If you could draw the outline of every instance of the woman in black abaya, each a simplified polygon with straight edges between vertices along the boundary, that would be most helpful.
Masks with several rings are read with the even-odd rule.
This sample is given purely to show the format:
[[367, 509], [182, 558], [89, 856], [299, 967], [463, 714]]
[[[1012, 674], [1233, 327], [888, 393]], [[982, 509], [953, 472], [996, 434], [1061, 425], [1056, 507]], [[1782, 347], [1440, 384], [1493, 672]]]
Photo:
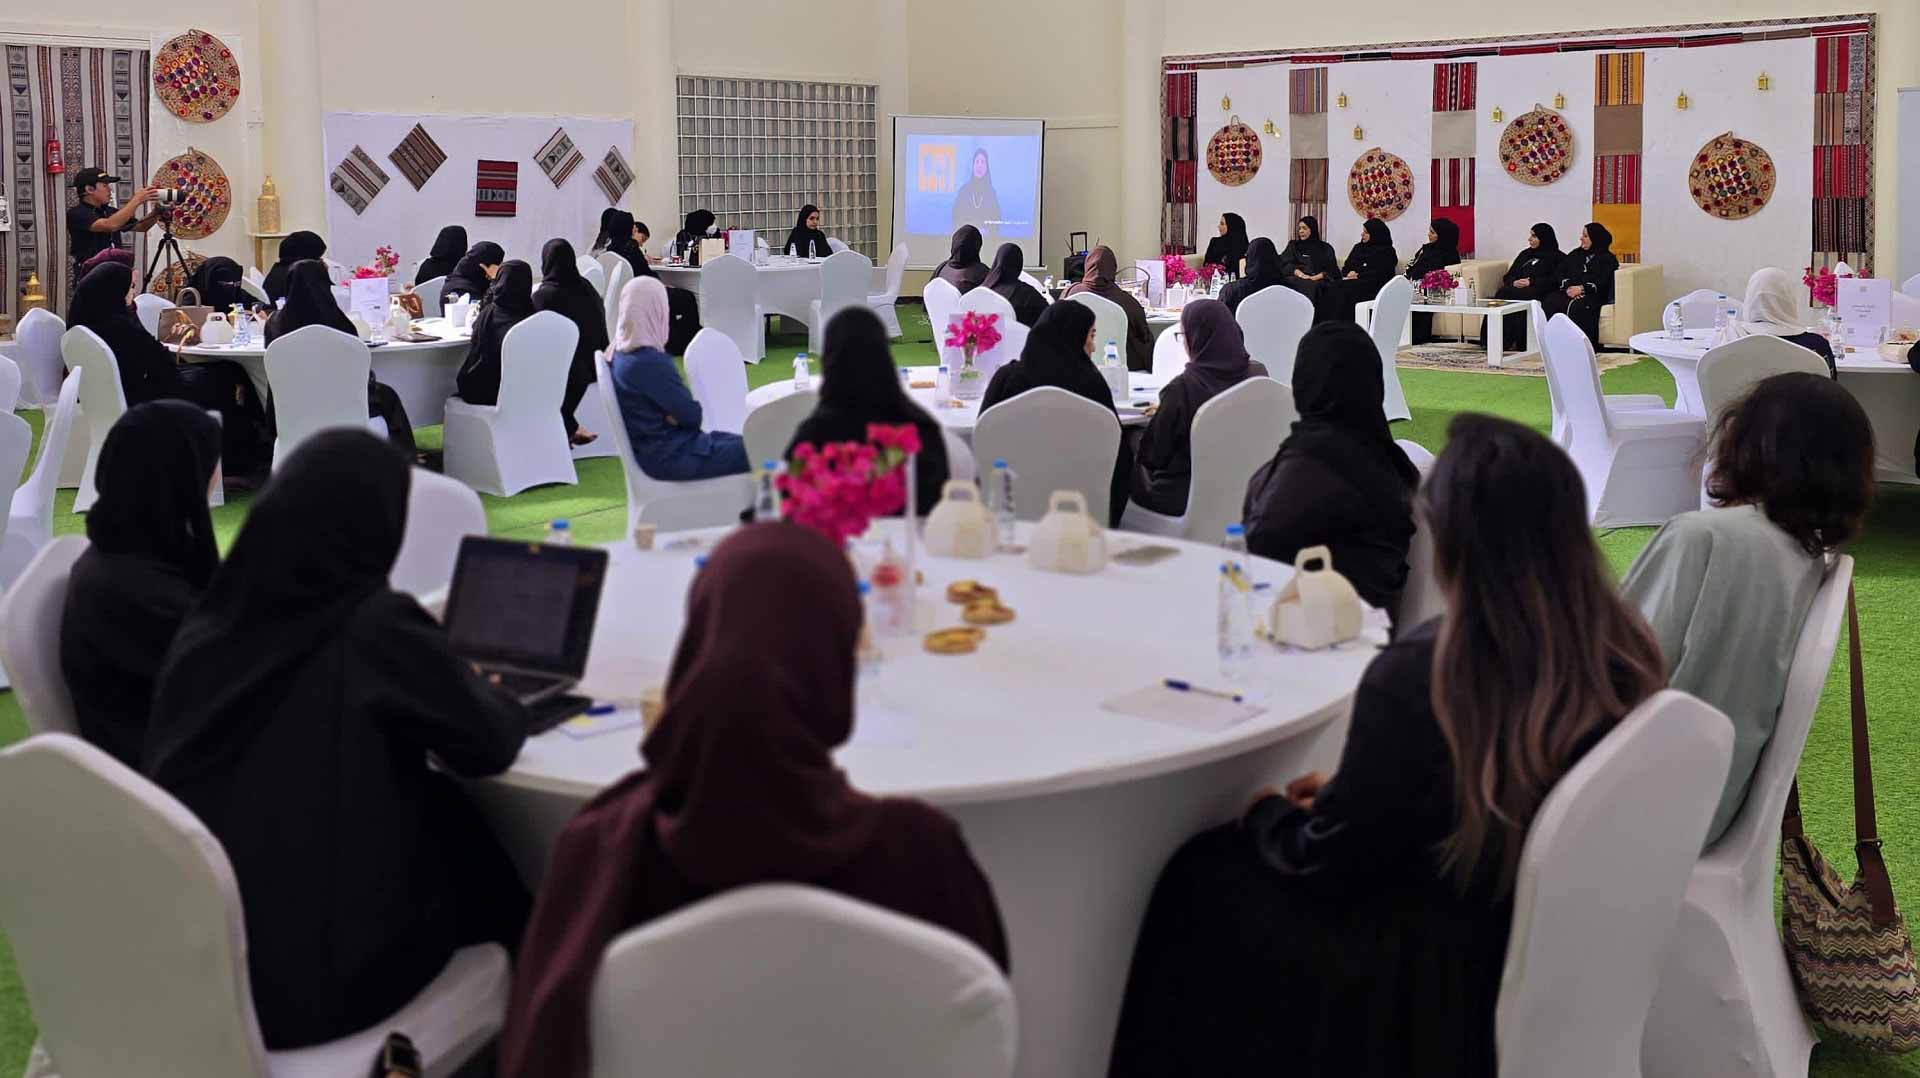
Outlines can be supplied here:
[[980, 230], [971, 224], [959, 226], [952, 235], [949, 257], [935, 268], [932, 276], [948, 281], [963, 295], [981, 284], [989, 273], [989, 267], [979, 258], [985, 241]]
[[1339, 274], [1339, 263], [1333, 248], [1321, 238], [1320, 227], [1316, 218], [1310, 215], [1299, 218], [1294, 239], [1281, 251], [1279, 259], [1280, 283], [1299, 291], [1318, 307], [1322, 293], [1333, 285]]
[[1245, 274], [1223, 288], [1219, 298], [1236, 315], [1240, 305], [1249, 297], [1268, 287], [1287, 286], [1288, 274], [1283, 271], [1281, 257], [1272, 240], [1262, 236], [1250, 242], [1244, 258]]
[[416, 284], [448, 276], [468, 247], [467, 232], [463, 226], [451, 225], [442, 228], [438, 234], [427, 258], [422, 261], [415, 274]]
[[1245, 222], [1241, 215], [1234, 213], [1223, 213], [1218, 226], [1218, 235], [1210, 239], [1203, 258], [1202, 265], [1215, 265], [1230, 274], [1239, 275], [1242, 269], [1241, 263], [1248, 253], [1249, 239]]
[[581, 427], [577, 419], [576, 410], [587, 388], [595, 381], [594, 355], [609, 345], [603, 300], [580, 272], [572, 246], [567, 240], [556, 238], [547, 242], [542, 253], [542, 283], [532, 292], [531, 305], [533, 311], [556, 311], [575, 323], [579, 333], [561, 409], [565, 427], [572, 445], [583, 445], [592, 442], [598, 435]]
[[811, 203], [802, 207], [782, 249], [788, 253], [803, 257], [825, 258], [832, 253], [827, 236], [820, 229], [821, 216], [818, 207]]
[[327, 249], [325, 241], [317, 234], [310, 231], [295, 231], [281, 241], [277, 262], [266, 273], [262, 288], [270, 301], [276, 304], [285, 297], [287, 276], [292, 266], [297, 262], [310, 259], [322, 259]]
[[1620, 263], [1611, 250], [1612, 235], [1604, 226], [1596, 222], [1591, 222], [1582, 229], [1579, 248], [1569, 252], [1561, 262], [1556, 285], [1541, 301], [1547, 318], [1563, 312], [1581, 329], [1595, 348], [1599, 348], [1599, 321], [1602, 308], [1613, 301], [1615, 277]]
[[[285, 305], [268, 319], [265, 329], [265, 341], [269, 346], [280, 337], [311, 325], [320, 325], [357, 337], [355, 329], [333, 297], [326, 267], [318, 261], [308, 260], [297, 264], [291, 269]], [[387, 426], [389, 440], [400, 450], [410, 455], [416, 450], [409, 418], [397, 393], [390, 387], [378, 381], [370, 370], [367, 390], [368, 416], [381, 418]]]
[[[1558, 270], [1563, 256], [1558, 246], [1557, 237], [1551, 225], [1543, 222], [1532, 225], [1526, 246], [1513, 260], [1499, 288], [1491, 298], [1511, 300], [1541, 300], [1551, 291], [1558, 280]], [[1518, 351], [1526, 338], [1527, 314], [1505, 315], [1503, 342], [1506, 351]], [[1487, 345], [1488, 329], [1484, 318], [1479, 342], [1483, 348]]]
[[473, 301], [480, 301], [487, 293], [495, 276], [506, 259], [504, 250], [499, 244], [489, 241], [482, 241], [473, 245], [460, 259], [446, 277], [442, 290], [443, 297], [462, 295]]
[[1024, 261], [1022, 251], [1016, 243], [1001, 244], [992, 265], [981, 286], [1006, 298], [1012, 306], [1017, 321], [1030, 328], [1034, 326], [1049, 304], [1037, 289], [1022, 280]]
[[[1454, 266], [1462, 262], [1458, 247], [1459, 229], [1457, 223], [1444, 218], [1434, 218], [1430, 224], [1427, 242], [1420, 247], [1410, 262], [1405, 275], [1417, 288], [1421, 279], [1429, 272]], [[1416, 345], [1432, 340], [1432, 314], [1414, 311], [1411, 315], [1411, 342]]]
[[1353, 247], [1342, 269], [1342, 278], [1322, 290], [1322, 303], [1316, 313], [1316, 321], [1352, 321], [1356, 303], [1374, 299], [1383, 285], [1395, 275], [1398, 262], [1390, 231], [1385, 222], [1377, 218], [1368, 218], [1363, 225], [1363, 240]]
[[472, 330], [468, 355], [456, 377], [456, 394], [461, 400], [477, 405], [495, 405], [498, 400], [504, 339], [509, 331], [534, 312], [531, 269], [524, 261], [512, 260], [503, 264], [486, 295]]

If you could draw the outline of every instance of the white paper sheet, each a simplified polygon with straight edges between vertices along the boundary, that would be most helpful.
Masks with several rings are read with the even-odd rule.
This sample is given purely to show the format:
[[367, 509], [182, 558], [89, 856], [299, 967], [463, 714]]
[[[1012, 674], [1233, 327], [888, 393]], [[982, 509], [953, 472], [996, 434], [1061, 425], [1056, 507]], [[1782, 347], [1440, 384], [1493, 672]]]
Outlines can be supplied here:
[[1156, 683], [1102, 702], [1101, 707], [1109, 711], [1153, 720], [1205, 733], [1218, 732], [1262, 713], [1266, 709], [1253, 703], [1237, 703], [1229, 699], [1207, 694], [1175, 690]]

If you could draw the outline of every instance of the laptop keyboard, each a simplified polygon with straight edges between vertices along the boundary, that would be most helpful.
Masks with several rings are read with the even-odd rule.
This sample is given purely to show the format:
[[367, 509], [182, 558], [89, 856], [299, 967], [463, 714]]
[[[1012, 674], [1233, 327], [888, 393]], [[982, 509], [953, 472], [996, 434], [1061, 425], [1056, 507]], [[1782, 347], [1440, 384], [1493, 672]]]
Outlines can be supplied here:
[[551, 676], [524, 674], [503, 671], [496, 673], [500, 687], [512, 695], [523, 699], [534, 694], [550, 690], [558, 683], [558, 679]]
[[541, 701], [528, 707], [529, 717], [528, 736], [536, 736], [546, 732], [566, 721], [583, 713], [593, 704], [589, 697], [570, 694], [561, 694]]

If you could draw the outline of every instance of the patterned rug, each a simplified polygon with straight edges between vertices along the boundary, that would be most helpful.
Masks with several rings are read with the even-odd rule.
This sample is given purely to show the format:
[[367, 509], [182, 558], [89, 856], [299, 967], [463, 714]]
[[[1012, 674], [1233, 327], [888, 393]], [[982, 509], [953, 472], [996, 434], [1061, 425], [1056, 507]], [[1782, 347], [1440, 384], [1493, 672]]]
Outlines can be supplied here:
[[[1529, 353], [1523, 358], [1519, 353], [1507, 353], [1500, 368], [1489, 368], [1485, 349], [1477, 344], [1440, 341], [1421, 345], [1402, 347], [1396, 356], [1396, 365], [1400, 368], [1457, 371], [1473, 373], [1544, 377], [1543, 360], [1538, 352]], [[1596, 357], [1602, 373], [1634, 363], [1638, 357], [1627, 352], [1600, 352]]]

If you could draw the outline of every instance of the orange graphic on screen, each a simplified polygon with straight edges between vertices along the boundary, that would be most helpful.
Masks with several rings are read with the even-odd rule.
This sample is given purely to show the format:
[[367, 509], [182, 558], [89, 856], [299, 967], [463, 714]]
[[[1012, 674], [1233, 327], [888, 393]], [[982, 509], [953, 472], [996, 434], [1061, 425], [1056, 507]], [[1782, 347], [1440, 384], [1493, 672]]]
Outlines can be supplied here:
[[949, 193], [955, 189], [957, 166], [957, 147], [952, 144], [921, 144], [918, 154], [918, 190], [923, 193]]

